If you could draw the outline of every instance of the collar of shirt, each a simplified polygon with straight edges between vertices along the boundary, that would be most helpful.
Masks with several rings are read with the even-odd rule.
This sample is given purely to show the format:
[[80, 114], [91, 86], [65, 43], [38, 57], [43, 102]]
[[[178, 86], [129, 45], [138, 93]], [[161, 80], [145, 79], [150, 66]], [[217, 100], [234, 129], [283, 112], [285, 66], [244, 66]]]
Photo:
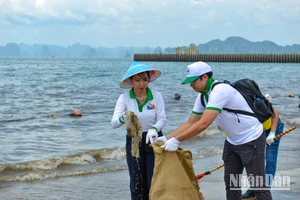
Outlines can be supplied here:
[[208, 95], [211, 90], [212, 84], [216, 81], [211, 77], [210, 77], [207, 82], [206, 85], [206, 91], [208, 92], [200, 92], [205, 98], [207, 102], [208, 100]]
[[[151, 90], [148, 86], [147, 88], [147, 98], [145, 99], [152, 100], [153, 100], [153, 95]], [[129, 93], [131, 99], [132, 98], [136, 98], [134, 93], [133, 88], [132, 88]]]

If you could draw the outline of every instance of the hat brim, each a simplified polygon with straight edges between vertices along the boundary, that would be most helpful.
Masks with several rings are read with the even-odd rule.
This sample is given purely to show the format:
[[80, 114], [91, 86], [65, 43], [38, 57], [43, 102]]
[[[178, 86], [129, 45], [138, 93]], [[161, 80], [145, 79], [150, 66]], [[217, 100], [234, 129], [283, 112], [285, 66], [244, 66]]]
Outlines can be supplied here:
[[130, 78], [131, 77], [137, 74], [145, 72], [150, 71], [150, 82], [154, 81], [155, 80], [161, 75], [161, 71], [159, 70], [141, 70], [143, 71], [139, 71], [135, 73], [132, 73], [129, 77], [125, 78], [124, 77], [120, 84], [120, 88], [128, 89], [132, 88], [132, 86]]
[[186, 84], [191, 83], [197, 79], [198, 78], [200, 77], [198, 76], [194, 76], [192, 77], [188, 77], [180, 84]]

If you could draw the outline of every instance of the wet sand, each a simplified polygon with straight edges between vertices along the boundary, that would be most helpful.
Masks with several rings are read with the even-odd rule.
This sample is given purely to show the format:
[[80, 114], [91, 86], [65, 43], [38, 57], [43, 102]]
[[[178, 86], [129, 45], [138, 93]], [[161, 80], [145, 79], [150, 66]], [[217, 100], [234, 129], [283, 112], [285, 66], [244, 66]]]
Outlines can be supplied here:
[[[219, 200], [226, 199], [225, 185], [223, 179], [223, 168], [220, 169], [213, 172], [209, 175], [204, 176], [199, 182], [199, 185], [204, 196], [206, 200]], [[277, 170], [276, 174], [279, 174], [285, 176], [290, 176], [291, 180], [290, 190], [271, 190], [273, 200], [298, 200], [300, 195], [300, 167], [298, 168], [289, 169], [283, 170]], [[208, 159], [201, 159], [199, 166], [203, 165], [202, 162], [212, 163], [209, 165], [215, 165], [211, 169], [215, 167], [219, 165], [215, 160], [218, 160], [217, 156], [215, 156], [215, 159], [210, 158]], [[278, 168], [289, 168], [288, 163], [278, 163]], [[195, 163], [195, 171], [197, 171], [197, 163]], [[206, 171], [210, 170], [208, 168]], [[199, 172], [203, 173], [204, 171]], [[218, 158], [221, 159], [221, 157]]]
[[[101, 173], [85, 176], [66, 177], [64, 178], [50, 179], [28, 183], [18, 183], [11, 187], [5, 187], [0, 190], [0, 199], [4, 199], [8, 200], [13, 199], [33, 200], [38, 199], [68, 199], [79, 200], [83, 199], [96, 200], [108, 199], [115, 200], [130, 200], [129, 185], [129, 177], [127, 169], [115, 172]], [[300, 167], [294, 168], [289, 168], [289, 165], [284, 156], [278, 164], [277, 174], [289, 176], [291, 177], [291, 181], [290, 190], [284, 191], [272, 190], [272, 195], [274, 200], [298, 200], [300, 195]], [[221, 168], [204, 177], [199, 181], [199, 185], [206, 200], [225, 200], [225, 186], [223, 180], [223, 168]], [[222, 164], [221, 154], [210, 157], [194, 160], [194, 166], [195, 174], [200, 174]]]
[[[12, 185], [7, 184], [0, 188], [0, 199], [11, 200], [9, 199], [37, 200], [41, 199], [54, 200], [66, 200], [64, 199], [81, 200], [85, 199], [94, 200], [104, 199], [115, 200], [130, 200], [129, 183], [129, 176], [127, 170], [122, 170], [118, 171], [113, 171], [102, 173], [97, 173], [83, 176], [79, 176], [56, 178], [49, 179], [30, 182], [17, 182]], [[272, 190], [272, 195], [274, 200], [298, 200], [300, 195], [300, 163], [297, 144], [293, 143], [283, 143], [279, 151], [277, 170], [277, 174], [286, 176], [290, 176], [291, 181], [290, 190]], [[199, 181], [199, 185], [206, 200], [225, 200], [225, 185], [223, 181], [223, 172], [224, 168], [221, 168], [204, 177]], [[200, 174], [210, 170], [222, 164], [221, 154], [199, 159], [194, 159], [193, 163], [195, 174]], [[284, 148], [288, 144], [289, 148]]]
[[[290, 190], [271, 190], [273, 200], [298, 200], [300, 195], [300, 168], [296, 168], [298, 169], [294, 169], [283, 171], [276, 171], [282, 175], [287, 175], [291, 176], [291, 183]], [[223, 180], [219, 179], [220, 180], [216, 180], [216, 178], [209, 178], [212, 180], [208, 180], [207, 181], [208, 177], [206, 177], [206, 180], [201, 180], [200, 185], [201, 189], [204, 196], [207, 200], [215, 200], [226, 199], [225, 194], [225, 188]], [[221, 177], [224, 173], [215, 171], [215, 175], [211, 175], [211, 177], [216, 176], [217, 176]], [[250, 197], [249, 200], [251, 199]]]

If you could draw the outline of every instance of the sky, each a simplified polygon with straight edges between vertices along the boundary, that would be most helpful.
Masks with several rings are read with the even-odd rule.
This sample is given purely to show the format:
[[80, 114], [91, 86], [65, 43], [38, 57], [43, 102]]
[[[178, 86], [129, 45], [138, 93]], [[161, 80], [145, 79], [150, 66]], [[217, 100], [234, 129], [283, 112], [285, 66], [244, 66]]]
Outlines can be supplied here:
[[222, 41], [231, 36], [242, 37], [252, 42], [271, 41], [282, 46], [300, 44], [300, 0], [179, 0], [0, 0], [0, 46], [4, 46], [10, 42], [16, 43], [57, 45], [66, 47], [78, 43], [95, 47], [116, 47], [120, 46], [133, 47], [155, 47], [159, 46], [163, 48], [169, 47], [188, 46], [192, 43], [197, 45], [206, 43], [212, 40], [218, 39]]

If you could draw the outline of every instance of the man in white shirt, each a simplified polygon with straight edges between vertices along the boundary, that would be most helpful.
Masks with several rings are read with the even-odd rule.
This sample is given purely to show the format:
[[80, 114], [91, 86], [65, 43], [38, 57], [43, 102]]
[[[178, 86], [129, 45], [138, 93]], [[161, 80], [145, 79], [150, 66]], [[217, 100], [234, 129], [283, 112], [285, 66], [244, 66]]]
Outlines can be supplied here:
[[[224, 146], [223, 155], [225, 175], [224, 179], [226, 187], [226, 194], [227, 200], [241, 200], [241, 187], [239, 183], [244, 167], [248, 175], [252, 175], [255, 179], [264, 180], [252, 186], [257, 200], [265, 199], [270, 200], [272, 199], [271, 193], [265, 185], [265, 159], [264, 161], [266, 138], [262, 126], [258, 119], [254, 117], [225, 111], [223, 108], [228, 108], [237, 110], [241, 110], [254, 113], [253, 112], [241, 94], [234, 88], [227, 84], [220, 84], [213, 86], [216, 81], [212, 77], [213, 74], [210, 66], [203, 62], [196, 62], [187, 66], [187, 77], [181, 84], [188, 84], [199, 94], [196, 100], [191, 114], [188, 120], [174, 131], [166, 136], [159, 137], [157, 141], [163, 141], [166, 143], [162, 146], [167, 151], [176, 151], [180, 142], [192, 137], [200, 133], [210, 126], [214, 120], [227, 134]], [[201, 95], [204, 95], [205, 107], [200, 103]]]

